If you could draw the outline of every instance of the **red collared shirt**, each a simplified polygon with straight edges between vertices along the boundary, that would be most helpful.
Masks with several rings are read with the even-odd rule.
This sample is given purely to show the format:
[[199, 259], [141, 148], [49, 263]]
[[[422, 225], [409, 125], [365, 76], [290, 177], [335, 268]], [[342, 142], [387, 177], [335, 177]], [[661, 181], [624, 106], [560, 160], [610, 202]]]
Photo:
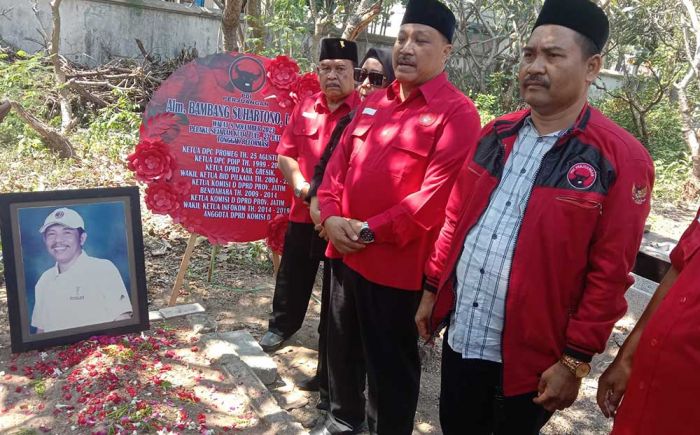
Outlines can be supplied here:
[[645, 327], [634, 356], [632, 372], [622, 404], [616, 417], [613, 431], [614, 435], [665, 434], [684, 435], [697, 434], [700, 427], [700, 416], [697, 399], [700, 391], [700, 375], [698, 371], [700, 364], [700, 221], [700, 209], [697, 217], [686, 231], [671, 255], [672, 264], [680, 274]]
[[[337, 122], [359, 104], [360, 100], [357, 92], [353, 92], [335, 111], [331, 112], [327, 104], [325, 96], [322, 91], [307, 98], [298, 104], [292, 114], [288, 125], [285, 129], [277, 148], [277, 153], [297, 160], [302, 174], [306, 180], [311, 180], [314, 173], [314, 168], [319, 161], [324, 149]], [[308, 207], [301, 198], [294, 197], [290, 212], [290, 221], [300, 223], [312, 223]]]
[[[328, 166], [318, 194], [322, 221], [331, 216], [342, 216], [366, 221], [375, 234], [375, 242], [356, 253], [344, 255], [344, 263], [370, 281], [381, 285], [416, 291], [421, 289], [422, 269], [444, 218], [444, 210], [452, 185], [468, 151], [475, 146], [480, 129], [479, 115], [472, 102], [449, 82], [444, 72], [412, 91], [406, 101], [401, 101], [397, 81], [385, 91], [376, 91], [360, 106], [355, 117], [346, 130]], [[339, 257], [338, 252], [329, 244], [328, 256]]]

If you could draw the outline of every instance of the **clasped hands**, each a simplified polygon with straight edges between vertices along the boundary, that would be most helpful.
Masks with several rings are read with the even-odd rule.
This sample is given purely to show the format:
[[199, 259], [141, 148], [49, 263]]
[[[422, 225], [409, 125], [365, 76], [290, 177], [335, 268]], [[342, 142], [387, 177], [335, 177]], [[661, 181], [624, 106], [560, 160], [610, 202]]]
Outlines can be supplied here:
[[315, 230], [319, 232], [319, 237], [323, 238], [331, 242], [338, 251], [342, 254], [353, 253], [365, 248], [366, 245], [359, 241], [359, 234], [363, 222], [358, 220], [336, 216], [329, 217], [322, 225], [321, 223], [320, 212], [317, 198], [313, 197], [309, 204], [311, 218], [315, 225]]

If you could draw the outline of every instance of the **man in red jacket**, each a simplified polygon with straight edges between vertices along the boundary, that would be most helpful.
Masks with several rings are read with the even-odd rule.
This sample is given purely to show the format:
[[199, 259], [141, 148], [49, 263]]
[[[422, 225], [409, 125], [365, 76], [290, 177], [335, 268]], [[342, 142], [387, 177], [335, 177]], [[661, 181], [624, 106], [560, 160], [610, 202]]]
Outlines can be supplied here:
[[428, 340], [442, 324], [449, 324], [443, 345], [440, 414], [444, 434], [537, 433], [555, 410], [569, 407], [576, 398], [582, 377], [588, 374], [591, 357], [604, 349], [613, 325], [626, 311], [625, 293], [648, 213], [654, 166], [647, 152], [636, 139], [587, 104], [587, 90], [601, 68], [601, 52], [608, 35], [608, 21], [603, 11], [589, 0], [546, 0], [523, 52], [519, 74], [520, 92], [530, 109], [507, 114], [483, 128], [477, 147], [469, 154], [448, 202], [445, 222], [425, 269], [424, 294], [415, 320], [421, 335]]
[[[697, 434], [700, 426], [700, 416], [697, 405], [697, 395], [700, 390], [700, 377], [697, 372], [700, 362], [700, 209], [695, 219], [686, 231], [671, 254], [672, 266], [660, 284], [652, 299], [612, 363], [599, 380], [597, 402], [607, 417], [615, 416], [613, 435], [645, 435], [664, 434], [685, 435]], [[616, 409], [622, 398], [622, 404], [617, 414]]]
[[467, 152], [475, 146], [480, 126], [475, 106], [448, 81], [444, 69], [451, 47], [456, 18], [448, 8], [435, 0], [409, 1], [393, 51], [393, 61], [396, 80], [392, 85], [367, 97], [346, 129], [328, 165], [318, 196], [323, 226], [330, 240], [328, 256], [343, 259], [333, 263], [327, 348], [331, 407], [328, 420], [314, 430], [312, 434], [351, 433], [359, 430], [365, 418], [364, 384], [368, 384], [367, 418], [371, 434], [411, 434], [417, 402], [420, 373], [416, 329], [413, 318], [420, 299], [423, 266], [444, 218], [444, 210], [451, 187]]

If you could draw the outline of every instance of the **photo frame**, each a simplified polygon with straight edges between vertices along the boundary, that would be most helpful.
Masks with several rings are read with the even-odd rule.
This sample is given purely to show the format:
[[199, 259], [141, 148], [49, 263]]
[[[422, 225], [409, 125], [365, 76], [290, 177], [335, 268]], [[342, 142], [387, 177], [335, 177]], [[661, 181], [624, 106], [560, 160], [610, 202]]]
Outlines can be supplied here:
[[21, 352], [72, 343], [94, 336], [107, 334], [114, 335], [141, 331], [149, 328], [144, 252], [138, 187], [121, 187], [0, 194], [0, 231], [9, 316], [12, 352]]

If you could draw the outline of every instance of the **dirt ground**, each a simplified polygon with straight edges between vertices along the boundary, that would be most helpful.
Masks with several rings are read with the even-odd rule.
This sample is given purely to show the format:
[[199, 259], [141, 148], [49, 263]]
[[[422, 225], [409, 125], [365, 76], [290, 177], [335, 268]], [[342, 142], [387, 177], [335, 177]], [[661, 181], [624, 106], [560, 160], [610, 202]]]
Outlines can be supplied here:
[[[210, 368], [192, 348], [190, 333], [185, 326], [176, 322], [167, 326], [170, 342], [159, 343], [162, 348], [134, 357], [148, 362], [145, 373], [153, 372], [156, 361], [171, 366], [164, 378], [168, 383], [167, 389], [151, 385], [148, 378], [129, 378], [142, 388], [136, 401], [128, 397], [127, 382], [120, 386], [125, 403], [131, 403], [109, 418], [139, 416], [139, 400], [149, 405], [153, 432], [158, 422], [173, 425], [175, 433], [202, 433], [200, 417], [204, 416], [206, 429], [218, 434], [232, 428], [249, 433], [261, 433], [264, 429], [250, 412], [245, 398], [223, 385], [221, 373]], [[209, 283], [212, 247], [203, 240], [195, 250], [178, 303], [200, 302], [216, 322], [219, 331], [246, 329], [257, 339], [266, 331], [274, 287], [271, 264], [263, 243], [235, 244], [220, 249], [213, 262], [215, 266]], [[0, 293], [0, 433], [103, 433], [77, 424], [80, 408], [69, 380], [47, 380], [37, 394], [38, 381], [26, 375], [21, 368], [41, 360], [41, 353], [37, 352], [19, 356], [11, 354], [4, 282]], [[297, 400], [289, 406], [291, 415], [305, 427], [311, 428], [321, 415], [316, 409], [318, 394], [297, 391], [295, 384], [316, 372], [317, 329], [320, 306], [320, 283], [317, 283], [305, 322], [301, 330], [287, 341], [285, 346], [273, 354], [281, 380], [270, 387], [274, 395], [280, 398], [293, 392]], [[166, 218], [148, 216], [145, 237], [149, 303], [152, 310], [166, 306], [172, 284], [187, 241], [187, 234], [174, 228]], [[636, 320], [628, 315], [615, 328], [607, 353], [595, 358], [593, 376], [585, 380], [578, 401], [572, 408], [556, 414], [542, 432], [550, 434], [596, 434], [609, 432], [610, 426], [597, 409], [594, 400], [597, 377], [612, 359], [619, 345]], [[420, 396], [414, 434], [440, 434], [438, 411], [440, 344], [431, 347], [421, 346], [423, 365]], [[693, 208], [661, 208], [651, 219], [652, 230], [677, 238], [694, 216]], [[102, 346], [96, 349], [116, 365], [130, 363]], [[146, 337], [161, 341], [164, 333], [162, 325], [154, 324]], [[90, 359], [86, 358], [74, 367], [74, 371], [89, 370]], [[187, 400], [189, 393], [207, 400]], [[59, 349], [52, 349], [48, 358], [55, 357]], [[67, 400], [66, 386], [74, 397]], [[180, 410], [187, 412], [187, 418], [181, 418]], [[174, 391], [178, 389], [184, 392], [180, 398]], [[148, 432], [143, 425], [138, 433]], [[167, 405], [159, 409], [156, 402]], [[175, 427], [184, 422], [184, 428]]]

